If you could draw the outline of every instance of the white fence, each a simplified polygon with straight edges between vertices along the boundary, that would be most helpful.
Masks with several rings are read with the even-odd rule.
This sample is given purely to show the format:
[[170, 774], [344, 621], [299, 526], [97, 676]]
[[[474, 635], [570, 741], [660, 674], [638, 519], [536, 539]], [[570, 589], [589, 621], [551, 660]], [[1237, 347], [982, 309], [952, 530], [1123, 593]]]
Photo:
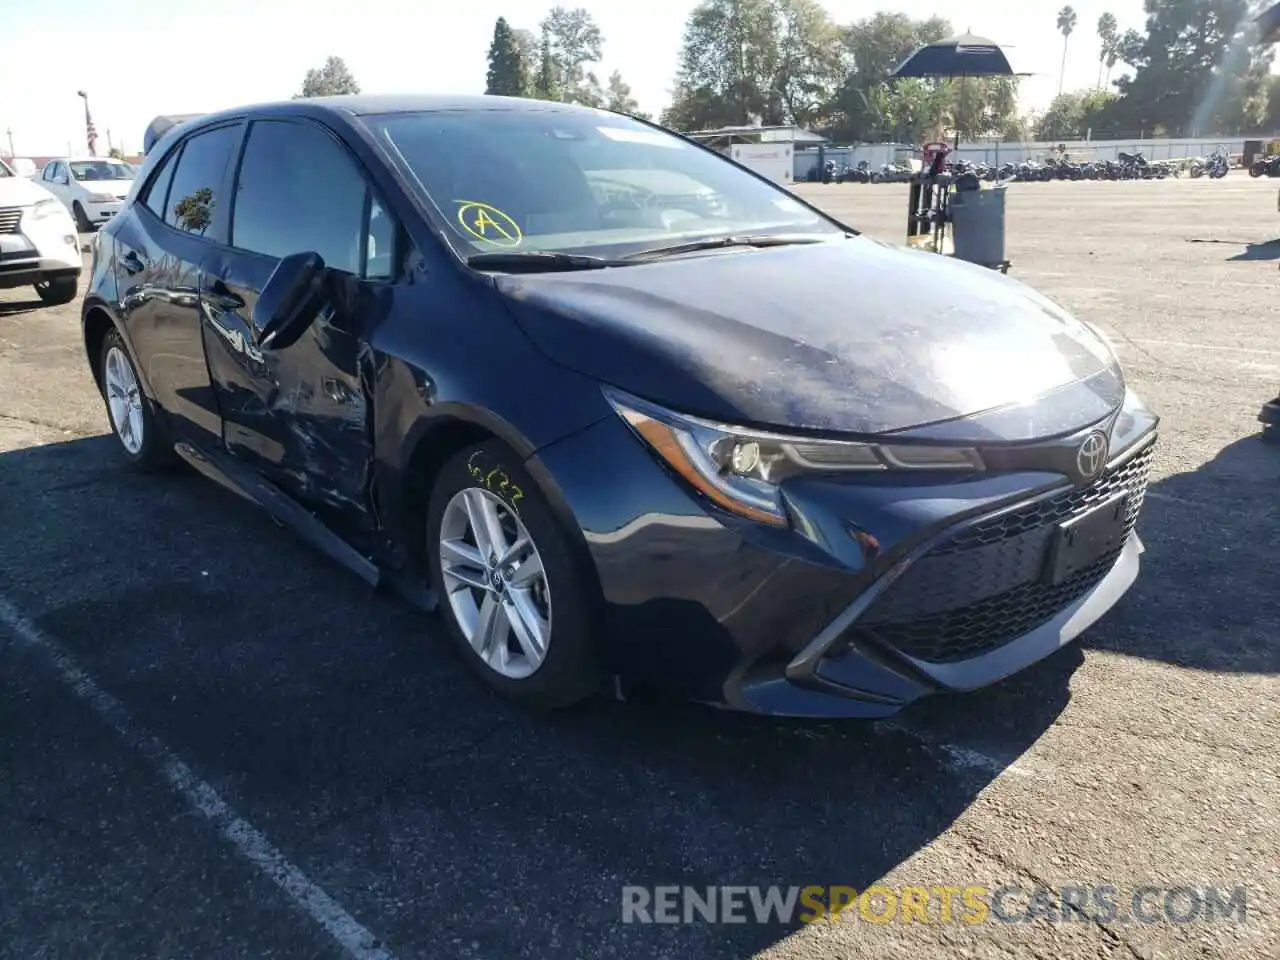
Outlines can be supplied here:
[[[1060, 142], [1065, 145], [1068, 157], [1075, 160], [1115, 160], [1118, 153], [1143, 153], [1150, 161], [1210, 155], [1221, 145], [1230, 154], [1242, 154], [1246, 139], [1270, 139], [1266, 137], [1245, 138], [1145, 139], [1042, 142], [1002, 142], [994, 141], [962, 142], [953, 157], [975, 163], [997, 164], [1044, 158], [1055, 153]], [[845, 164], [854, 166], [865, 159], [874, 170], [904, 151], [910, 151], [911, 156], [919, 157], [919, 147], [896, 144], [861, 144], [853, 147], [827, 147], [824, 152], [824, 157], [835, 162], [837, 168]], [[796, 180], [803, 180], [818, 160], [818, 152], [814, 147], [796, 151], [794, 171]]]

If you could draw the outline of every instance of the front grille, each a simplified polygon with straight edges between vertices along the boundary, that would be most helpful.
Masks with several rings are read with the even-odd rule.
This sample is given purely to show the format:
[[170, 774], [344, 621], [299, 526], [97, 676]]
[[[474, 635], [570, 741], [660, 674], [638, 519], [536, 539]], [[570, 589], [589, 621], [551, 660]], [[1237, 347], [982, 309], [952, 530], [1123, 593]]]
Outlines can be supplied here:
[[956, 662], [993, 650], [1046, 622], [1102, 580], [1120, 554], [1118, 547], [1056, 586], [1041, 580], [1047, 552], [1058, 525], [1123, 492], [1129, 493], [1125, 518], [1126, 540], [1137, 522], [1148, 481], [1154, 445], [1150, 445], [1085, 488], [1075, 489], [964, 527], [916, 560], [860, 617], [843, 639], [850, 641], [874, 639], [919, 660], [940, 663]]
[[0, 207], [0, 234], [14, 234], [19, 232], [19, 227], [23, 211], [21, 207]]

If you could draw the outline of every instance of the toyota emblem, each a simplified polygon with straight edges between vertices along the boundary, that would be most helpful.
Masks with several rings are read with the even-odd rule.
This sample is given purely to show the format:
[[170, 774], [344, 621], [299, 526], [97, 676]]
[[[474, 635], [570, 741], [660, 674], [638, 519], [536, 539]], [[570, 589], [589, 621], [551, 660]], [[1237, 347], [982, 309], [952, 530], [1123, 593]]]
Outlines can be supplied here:
[[1078, 470], [1083, 479], [1092, 479], [1100, 472], [1105, 462], [1108, 443], [1105, 434], [1100, 431], [1092, 431], [1082, 442], [1077, 452], [1076, 462]]

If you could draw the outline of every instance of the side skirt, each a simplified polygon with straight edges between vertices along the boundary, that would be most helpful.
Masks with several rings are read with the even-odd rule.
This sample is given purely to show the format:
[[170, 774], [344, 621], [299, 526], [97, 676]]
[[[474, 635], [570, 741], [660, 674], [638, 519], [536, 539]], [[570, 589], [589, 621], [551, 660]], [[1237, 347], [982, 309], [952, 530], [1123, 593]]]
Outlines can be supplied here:
[[432, 612], [437, 604], [435, 593], [403, 572], [384, 569], [357, 550], [314, 515], [277, 487], [254, 471], [226, 455], [200, 448], [183, 440], [175, 445], [175, 452], [200, 473], [260, 508], [330, 559], [362, 579], [376, 590], [392, 590], [413, 606], [426, 612]]

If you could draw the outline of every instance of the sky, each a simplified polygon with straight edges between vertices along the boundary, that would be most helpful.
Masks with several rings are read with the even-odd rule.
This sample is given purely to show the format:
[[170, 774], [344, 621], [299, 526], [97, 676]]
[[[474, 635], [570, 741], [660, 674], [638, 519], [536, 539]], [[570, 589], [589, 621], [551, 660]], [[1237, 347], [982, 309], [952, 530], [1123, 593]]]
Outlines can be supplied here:
[[[0, 0], [0, 149], [8, 152], [8, 130], [17, 156], [46, 156], [86, 152], [83, 104], [76, 91], [86, 91], [99, 137], [99, 153], [106, 153], [107, 134], [129, 154], [140, 152], [145, 127], [156, 115], [198, 113], [291, 97], [299, 89], [306, 71], [333, 55], [342, 56], [365, 92], [483, 93], [487, 51], [496, 17], [504, 15], [512, 26], [535, 30], [552, 0], [358, 0], [345, 4], [314, 0], [61, 0], [53, 5]], [[986, 36], [1005, 47], [1015, 71], [1033, 73], [1021, 83], [1022, 109], [1044, 108], [1057, 92], [1063, 45], [1054, 20], [1063, 0], [901, 0], [878, 3], [862, 0], [824, 0], [836, 23], [847, 23], [881, 10], [904, 12], [915, 18], [943, 15], [957, 28]], [[601, 81], [616, 68], [630, 85], [642, 109], [655, 115], [669, 103], [684, 22], [697, 0], [567, 0], [563, 5], [587, 7], [604, 36]], [[1080, 20], [1069, 44], [1065, 89], [1094, 87], [1098, 74], [1097, 18], [1112, 11], [1123, 30], [1143, 27], [1142, 0], [1072, 0]]]

